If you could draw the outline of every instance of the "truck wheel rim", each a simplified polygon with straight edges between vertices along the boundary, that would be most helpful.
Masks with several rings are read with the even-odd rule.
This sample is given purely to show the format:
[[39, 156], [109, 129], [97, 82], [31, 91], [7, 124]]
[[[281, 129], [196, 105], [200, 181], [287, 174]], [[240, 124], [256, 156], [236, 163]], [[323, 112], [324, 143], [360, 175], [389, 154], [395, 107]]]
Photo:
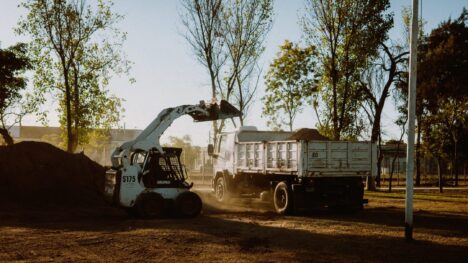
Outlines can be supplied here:
[[216, 196], [218, 200], [222, 200], [222, 199], [224, 195], [224, 185], [222, 181], [222, 179], [219, 179], [217, 184], [216, 191]]
[[284, 209], [287, 204], [287, 196], [284, 190], [282, 189], [276, 193], [275, 198], [276, 202], [275, 202], [278, 209]]

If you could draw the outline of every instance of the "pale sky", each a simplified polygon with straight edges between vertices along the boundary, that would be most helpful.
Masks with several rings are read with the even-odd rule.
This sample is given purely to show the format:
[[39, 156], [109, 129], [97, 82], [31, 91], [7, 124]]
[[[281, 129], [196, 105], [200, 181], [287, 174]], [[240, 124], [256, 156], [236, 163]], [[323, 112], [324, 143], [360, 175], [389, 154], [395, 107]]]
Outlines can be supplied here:
[[[126, 78], [115, 77], [108, 87], [116, 95], [124, 99], [125, 116], [121, 122], [127, 128], [144, 129], [157, 115], [164, 108], [185, 104], [195, 104], [202, 100], [210, 100], [210, 91], [208, 75], [202, 66], [198, 64], [189, 46], [183, 36], [184, 29], [179, 17], [181, 2], [174, 0], [115, 0], [114, 11], [124, 15], [125, 19], [120, 23], [120, 28], [129, 34], [123, 50], [134, 64], [131, 74], [137, 81], [131, 85]], [[266, 48], [260, 64], [265, 72], [278, 51], [280, 45], [287, 39], [291, 41], [301, 41], [301, 28], [298, 24], [299, 16], [304, 10], [304, 0], [276, 0], [274, 4], [274, 23], [265, 43]], [[463, 7], [468, 7], [468, 0], [422, 0], [422, 16], [427, 23], [424, 31], [429, 32], [442, 21], [450, 17], [455, 18], [459, 16]], [[13, 30], [20, 16], [25, 15], [25, 10], [18, 7], [19, 0], [1, 0], [0, 13], [0, 47], [5, 48], [20, 41], [27, 42], [28, 38], [16, 36]], [[166, 132], [164, 137], [191, 135], [194, 143], [200, 145], [207, 145], [210, 123], [193, 123], [190, 117], [183, 117], [175, 122]], [[389, 97], [383, 116], [382, 128], [386, 134], [384, 138], [399, 138], [399, 129], [392, 123], [396, 117], [393, 103]], [[266, 120], [261, 118], [261, 103], [260, 99], [263, 95], [264, 86], [263, 81], [246, 121], [246, 125], [254, 125], [261, 129], [267, 129]], [[391, 0], [391, 10], [395, 15], [395, 26], [390, 35], [391, 39], [396, 40], [402, 36], [401, 6], [411, 4], [412, 0]], [[294, 128], [315, 127], [316, 119], [311, 109], [307, 109], [296, 119]], [[49, 126], [58, 126], [55, 105], [50, 105]], [[23, 125], [39, 125], [32, 115], [24, 120]]]

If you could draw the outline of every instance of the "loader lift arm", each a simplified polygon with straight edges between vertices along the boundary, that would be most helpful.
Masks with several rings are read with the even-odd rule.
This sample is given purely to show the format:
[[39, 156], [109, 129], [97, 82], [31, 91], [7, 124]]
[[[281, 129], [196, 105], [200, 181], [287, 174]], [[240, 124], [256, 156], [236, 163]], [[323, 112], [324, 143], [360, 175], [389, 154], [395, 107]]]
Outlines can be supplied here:
[[232, 118], [241, 116], [241, 112], [225, 100], [221, 100], [220, 104], [214, 103], [207, 104], [203, 101], [196, 105], [183, 105], [162, 110], [158, 115], [134, 140], [126, 142], [115, 149], [111, 157], [112, 165], [113, 167], [126, 166], [130, 165], [130, 158], [129, 153], [137, 151], [148, 151], [153, 148], [163, 154], [164, 150], [160, 144], [159, 140], [161, 136], [170, 125], [178, 118], [185, 115], [189, 115], [193, 118], [195, 122], [212, 121], [220, 119]]

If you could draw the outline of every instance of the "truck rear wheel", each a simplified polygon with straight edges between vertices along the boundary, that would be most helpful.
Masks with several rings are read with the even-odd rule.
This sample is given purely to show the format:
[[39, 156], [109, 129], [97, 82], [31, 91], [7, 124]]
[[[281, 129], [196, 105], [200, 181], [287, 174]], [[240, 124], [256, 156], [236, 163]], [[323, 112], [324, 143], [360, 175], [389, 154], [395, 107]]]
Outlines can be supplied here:
[[164, 200], [162, 196], [160, 194], [156, 193], [149, 193], [141, 195], [136, 205], [137, 205], [138, 214], [143, 218], [156, 218], [161, 217], [164, 213]]
[[227, 189], [226, 181], [224, 177], [225, 176], [220, 176], [216, 179], [215, 188], [215, 197], [217, 201], [222, 202], [226, 202], [229, 198], [229, 193]]
[[195, 217], [200, 214], [202, 207], [202, 202], [199, 196], [193, 192], [187, 191], [188, 192], [184, 192], [177, 196], [175, 203], [176, 213], [181, 217], [187, 218], [191, 218]]
[[290, 188], [286, 182], [280, 182], [275, 187], [273, 200], [275, 209], [278, 214], [289, 214], [292, 212], [293, 208], [293, 203], [292, 205], [293, 199], [292, 192]]

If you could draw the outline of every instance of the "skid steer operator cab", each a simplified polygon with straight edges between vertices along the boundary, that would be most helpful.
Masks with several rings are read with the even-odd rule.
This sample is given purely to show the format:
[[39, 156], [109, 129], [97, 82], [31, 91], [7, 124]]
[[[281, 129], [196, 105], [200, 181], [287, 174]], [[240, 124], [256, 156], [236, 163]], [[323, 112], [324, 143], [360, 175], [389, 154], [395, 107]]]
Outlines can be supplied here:
[[189, 191], [193, 184], [186, 183], [187, 173], [184, 166], [180, 161], [182, 149], [178, 148], [171, 148], [163, 147], [164, 154], [156, 150], [132, 152], [130, 155], [131, 164], [125, 169], [119, 169], [123, 167], [114, 167], [106, 172], [105, 191], [105, 196], [107, 200], [116, 205], [126, 207], [127, 212], [131, 215], [147, 218], [153, 218], [169, 213], [179, 215], [183, 217], [191, 217], [195, 216], [200, 212], [202, 204], [200, 199], [196, 194]]
[[141, 181], [146, 188], [171, 188], [169, 187], [191, 188], [191, 186], [185, 181], [187, 177], [187, 173], [184, 165], [181, 164], [180, 157], [182, 149], [178, 148], [163, 148], [166, 153], [162, 154], [157, 151], [150, 151], [149, 154], [139, 153], [135, 153], [132, 159], [132, 163], [135, 163], [141, 166], [142, 171], [138, 178], [139, 182]]

